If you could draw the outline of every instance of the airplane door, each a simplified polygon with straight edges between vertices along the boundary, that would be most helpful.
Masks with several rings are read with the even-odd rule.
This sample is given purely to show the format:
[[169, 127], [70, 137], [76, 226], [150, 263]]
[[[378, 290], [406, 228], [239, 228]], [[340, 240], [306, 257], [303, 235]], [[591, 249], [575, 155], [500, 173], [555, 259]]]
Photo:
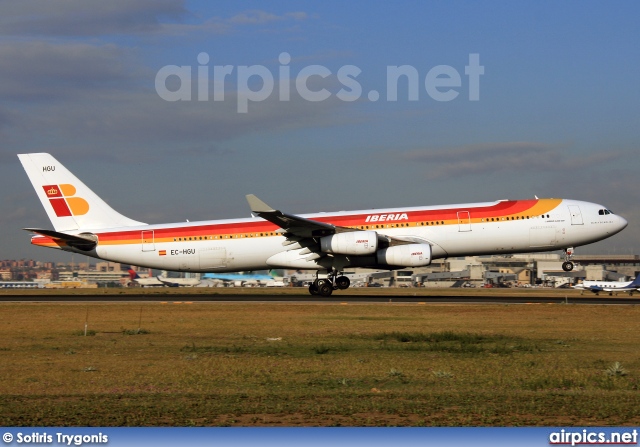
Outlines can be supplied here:
[[155, 251], [154, 230], [143, 230], [141, 233], [141, 249], [143, 252], [150, 251]]
[[459, 232], [467, 232], [471, 231], [470, 215], [469, 211], [458, 211], [457, 214], [459, 226]]
[[583, 220], [580, 208], [576, 205], [568, 205], [569, 210], [571, 217], [571, 225], [583, 225]]

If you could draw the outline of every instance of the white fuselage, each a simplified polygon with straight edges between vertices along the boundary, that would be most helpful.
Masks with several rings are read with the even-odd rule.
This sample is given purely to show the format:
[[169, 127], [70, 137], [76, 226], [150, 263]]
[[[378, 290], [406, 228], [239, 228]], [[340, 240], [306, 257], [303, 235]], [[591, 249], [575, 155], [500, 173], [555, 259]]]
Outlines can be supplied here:
[[[525, 200], [395, 209], [385, 209], [313, 214], [299, 216], [308, 219], [354, 229], [374, 231], [379, 234], [430, 245], [432, 259], [461, 256], [549, 251], [584, 245], [604, 239], [622, 230], [627, 224], [625, 219], [612, 213], [602, 214], [604, 207], [593, 203], [562, 199]], [[33, 236], [32, 243], [84, 254], [111, 261], [165, 270], [204, 272], [228, 272], [280, 268], [327, 269], [327, 262], [309, 258], [301, 248], [290, 250], [284, 244], [286, 240], [282, 230], [272, 223], [256, 217], [247, 219], [223, 220], [155, 225], [144, 225], [105, 229], [83, 229], [82, 233], [91, 233], [97, 235], [98, 245], [89, 252], [63, 245], [49, 237], [40, 235]], [[340, 266], [371, 266], [369, 260], [355, 256], [342, 256]]]

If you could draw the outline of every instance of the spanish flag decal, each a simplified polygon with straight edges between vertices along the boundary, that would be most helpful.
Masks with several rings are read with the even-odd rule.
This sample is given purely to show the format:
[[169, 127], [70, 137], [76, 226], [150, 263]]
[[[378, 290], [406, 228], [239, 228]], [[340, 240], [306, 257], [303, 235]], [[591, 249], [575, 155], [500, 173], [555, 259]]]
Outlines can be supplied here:
[[166, 250], [159, 250], [159, 256], [166, 256]]

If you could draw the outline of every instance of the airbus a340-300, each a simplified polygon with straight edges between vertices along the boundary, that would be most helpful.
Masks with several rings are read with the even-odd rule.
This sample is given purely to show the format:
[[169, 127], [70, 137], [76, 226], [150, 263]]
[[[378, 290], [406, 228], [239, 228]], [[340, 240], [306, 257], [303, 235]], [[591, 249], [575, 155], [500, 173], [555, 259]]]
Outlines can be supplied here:
[[285, 213], [268, 205], [253, 195], [246, 195], [252, 214], [251, 218], [163, 224], [146, 224], [124, 216], [113, 209], [53, 157], [45, 153], [18, 155], [55, 229], [26, 228], [33, 233], [31, 244], [83, 254], [105, 260], [165, 270], [199, 272], [227, 272], [282, 268], [316, 270], [318, 279], [308, 287], [311, 294], [329, 296], [334, 290], [349, 288], [349, 279], [340, 273], [346, 268], [361, 267], [392, 270], [401, 268], [427, 266], [435, 259], [460, 256], [565, 250], [564, 270], [572, 270], [573, 248], [605, 239], [627, 227], [627, 221], [601, 205], [582, 201], [561, 199], [501, 200], [493, 202], [296, 215]]

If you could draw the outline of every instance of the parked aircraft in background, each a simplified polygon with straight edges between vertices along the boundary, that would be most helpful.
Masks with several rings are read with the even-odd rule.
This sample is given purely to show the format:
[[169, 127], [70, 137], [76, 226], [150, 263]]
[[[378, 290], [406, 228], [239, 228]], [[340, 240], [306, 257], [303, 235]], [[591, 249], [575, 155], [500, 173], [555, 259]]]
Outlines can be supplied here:
[[149, 225], [126, 217], [114, 210], [48, 153], [18, 155], [55, 229], [25, 228], [35, 234], [31, 239], [32, 244], [86, 255], [105, 260], [165, 270], [201, 272], [219, 272], [249, 271], [276, 268], [316, 270], [317, 278], [309, 287], [310, 293], [328, 297], [336, 289], [348, 289], [351, 280], [341, 274], [346, 268], [361, 267], [389, 270], [429, 265], [433, 259], [462, 256], [565, 250], [564, 270], [573, 270], [573, 248], [605, 239], [625, 229], [628, 221], [600, 205], [582, 201], [562, 199], [500, 200], [494, 202], [353, 211], [299, 215], [284, 213], [268, 205], [253, 195], [246, 196], [254, 217], [250, 218]]
[[201, 280], [216, 280], [220, 281], [226, 285], [230, 285], [239, 287], [244, 286], [273, 286], [276, 284], [279, 286], [284, 286], [283, 282], [276, 279], [275, 272], [269, 270], [269, 274], [259, 274], [251, 272], [243, 273], [206, 273], [201, 276]]
[[174, 287], [184, 287], [182, 286], [193, 287], [199, 285], [201, 281], [195, 278], [170, 278], [164, 275], [152, 276], [146, 278], [142, 278], [130, 267], [128, 271], [131, 280], [143, 287], [159, 286]]
[[[350, 272], [343, 272], [343, 275], [347, 277], [350, 280], [351, 286], [358, 285], [365, 285], [369, 279], [376, 278], [380, 279], [383, 278], [389, 278], [391, 275], [390, 271], [386, 270], [387, 271], [380, 271]], [[301, 283], [312, 283], [315, 281], [316, 277], [315, 273], [310, 272], [306, 273], [302, 273], [302, 271], [298, 271], [288, 277], [290, 282]]]
[[627, 292], [631, 295], [640, 288], [640, 274], [632, 281], [625, 282], [623, 281], [584, 281], [581, 283], [573, 286], [573, 288], [591, 291], [597, 295], [601, 292], [609, 292], [609, 295], [619, 292]]

